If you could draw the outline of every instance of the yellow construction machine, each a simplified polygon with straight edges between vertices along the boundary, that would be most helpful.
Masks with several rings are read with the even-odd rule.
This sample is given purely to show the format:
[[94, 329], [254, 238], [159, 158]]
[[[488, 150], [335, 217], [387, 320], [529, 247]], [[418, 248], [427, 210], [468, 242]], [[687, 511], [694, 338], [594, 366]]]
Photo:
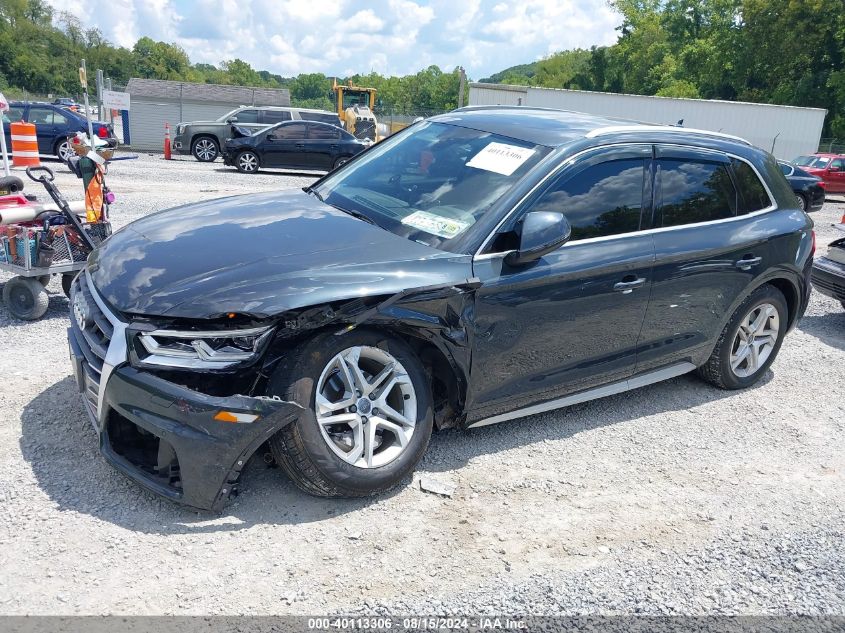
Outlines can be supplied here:
[[378, 132], [377, 121], [374, 112], [377, 89], [355, 86], [350, 79], [346, 85], [340, 84], [334, 79], [332, 88], [336, 97], [336, 105], [337, 113], [345, 129], [359, 139], [368, 139], [374, 142], [380, 140]]

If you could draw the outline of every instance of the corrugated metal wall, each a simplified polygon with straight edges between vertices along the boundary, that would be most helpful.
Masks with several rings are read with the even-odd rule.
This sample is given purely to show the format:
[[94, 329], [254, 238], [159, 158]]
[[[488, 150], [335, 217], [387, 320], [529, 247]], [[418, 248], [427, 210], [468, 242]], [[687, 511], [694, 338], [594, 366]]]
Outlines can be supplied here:
[[526, 105], [527, 89], [523, 87], [488, 84], [470, 84], [468, 105]]
[[216, 119], [243, 104], [212, 103], [208, 102], [169, 102], [165, 100], [140, 97], [132, 97], [130, 120], [131, 148], [142, 150], [162, 150], [163, 146], [165, 123], [169, 123], [171, 127], [171, 139], [175, 134], [176, 125], [181, 122]]
[[[666, 98], [541, 88], [528, 88], [521, 105], [571, 110], [610, 117], [659, 124], [674, 124], [683, 118], [685, 127], [698, 128], [737, 135], [768, 151], [772, 151], [779, 158], [789, 159], [816, 151], [827, 111], [819, 109], [719, 101]], [[514, 87], [487, 85], [478, 89], [474, 84], [470, 90], [470, 105], [513, 104]]]

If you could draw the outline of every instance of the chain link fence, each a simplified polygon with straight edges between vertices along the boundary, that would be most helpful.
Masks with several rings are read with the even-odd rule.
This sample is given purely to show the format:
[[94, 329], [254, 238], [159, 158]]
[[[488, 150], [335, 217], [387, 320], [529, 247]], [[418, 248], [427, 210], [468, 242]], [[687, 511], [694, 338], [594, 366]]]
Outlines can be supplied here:
[[831, 138], [822, 138], [819, 144], [818, 151], [826, 153], [835, 153], [840, 154], [845, 153], [845, 138], [829, 137]]

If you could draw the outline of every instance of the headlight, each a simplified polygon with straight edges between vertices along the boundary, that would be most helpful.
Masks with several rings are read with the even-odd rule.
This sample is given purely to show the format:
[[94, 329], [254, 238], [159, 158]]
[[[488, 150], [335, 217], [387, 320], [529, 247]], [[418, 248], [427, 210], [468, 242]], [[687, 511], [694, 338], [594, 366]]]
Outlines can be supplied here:
[[177, 135], [181, 135], [184, 133], [185, 129], [185, 125], [179, 124], [181, 125], [177, 125], [176, 129], [176, 133]]
[[264, 348], [270, 339], [273, 329], [273, 325], [250, 328], [197, 331], [163, 329], [139, 333], [137, 341], [146, 355], [139, 354], [139, 359], [143, 364], [171, 368], [202, 369], [221, 369], [254, 359]]

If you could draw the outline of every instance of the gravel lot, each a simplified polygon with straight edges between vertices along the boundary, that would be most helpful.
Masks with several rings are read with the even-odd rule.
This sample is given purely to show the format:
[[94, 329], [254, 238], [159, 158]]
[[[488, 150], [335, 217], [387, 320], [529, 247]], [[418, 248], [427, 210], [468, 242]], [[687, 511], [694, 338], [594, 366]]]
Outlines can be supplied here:
[[[56, 279], [50, 284], [50, 311], [40, 322], [17, 323], [0, 307], [0, 614], [315, 614], [335, 612], [562, 614], [616, 613], [845, 614], [845, 481], [845, 310], [816, 293], [800, 328], [789, 336], [774, 367], [758, 387], [739, 393], [720, 392], [689, 376], [561, 411], [474, 431], [437, 433], [414, 481], [391, 494], [367, 500], [319, 500], [300, 493], [280, 472], [254, 459], [243, 476], [242, 495], [220, 516], [192, 511], [150, 495], [111, 468], [97, 453], [94, 434], [74, 393], [65, 340], [68, 305]], [[118, 197], [112, 217], [115, 227], [160, 209], [200, 199], [309, 184], [313, 175], [272, 173], [244, 176], [222, 166], [146, 157], [113, 164], [108, 182]], [[835, 237], [830, 224], [842, 215], [845, 204], [831, 202], [815, 216], [820, 251]], [[456, 485], [451, 499], [420, 491], [420, 474]], [[80, 199], [81, 183], [56, 164], [62, 189]]]

